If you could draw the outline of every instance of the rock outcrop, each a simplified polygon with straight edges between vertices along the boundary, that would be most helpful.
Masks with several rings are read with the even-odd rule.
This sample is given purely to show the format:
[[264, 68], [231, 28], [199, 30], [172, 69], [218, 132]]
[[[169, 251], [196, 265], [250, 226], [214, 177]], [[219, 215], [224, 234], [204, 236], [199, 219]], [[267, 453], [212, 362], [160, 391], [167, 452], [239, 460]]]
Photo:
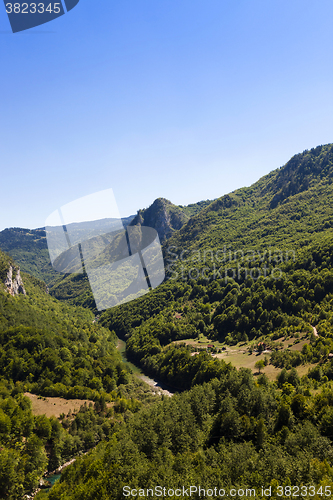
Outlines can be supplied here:
[[20, 268], [17, 268], [11, 265], [10, 264], [7, 276], [4, 283], [7, 289], [8, 293], [9, 293], [13, 296], [17, 295], [22, 294], [26, 295], [26, 293], [22, 279], [20, 273]]
[[139, 210], [136, 216], [129, 225], [131, 226], [140, 225], [154, 228], [158, 233], [161, 242], [163, 242], [171, 236], [175, 230], [178, 230], [190, 219], [179, 206], [173, 205], [170, 201], [163, 198], [157, 198], [149, 208], [143, 210]]

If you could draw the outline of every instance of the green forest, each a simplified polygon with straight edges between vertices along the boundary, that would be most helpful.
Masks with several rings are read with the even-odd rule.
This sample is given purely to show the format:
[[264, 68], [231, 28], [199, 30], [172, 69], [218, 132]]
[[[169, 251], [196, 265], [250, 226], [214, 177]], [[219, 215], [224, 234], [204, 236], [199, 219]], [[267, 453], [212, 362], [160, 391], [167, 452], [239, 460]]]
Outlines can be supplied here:
[[[162, 227], [166, 279], [159, 287], [138, 299], [98, 313], [86, 274], [59, 276], [37, 273], [31, 264], [35, 252], [44, 259], [45, 242], [41, 233], [32, 245], [31, 234], [24, 233], [24, 243], [20, 249], [19, 229], [9, 235], [14, 253], [9, 246], [9, 236], [3, 233], [7, 254], [0, 252], [0, 398], [0, 498], [18, 500], [35, 489], [45, 471], [52, 471], [73, 457], [78, 459], [62, 472], [61, 479], [48, 491], [39, 491], [35, 499], [124, 499], [124, 487], [143, 493], [147, 489], [165, 485], [172, 490], [196, 485], [202, 488], [236, 489], [235, 498], [243, 498], [243, 490], [268, 488], [272, 499], [300, 496], [318, 499], [332, 494], [333, 482], [333, 144], [328, 144], [296, 155], [284, 166], [272, 172], [250, 187], [240, 189], [213, 201], [175, 208], [162, 198], [148, 209], [140, 211], [133, 223], [150, 224], [158, 231]], [[34, 414], [26, 393], [47, 397], [87, 400], [77, 413], [52, 417]], [[164, 384], [174, 394], [170, 397], [156, 393], [127, 367], [117, 349], [118, 338], [126, 341], [126, 357], [147, 375]], [[14, 265], [30, 264], [29, 274], [21, 273], [27, 295], [10, 296], [3, 284], [10, 264]], [[164, 211], [173, 222], [166, 232], [162, 219]], [[250, 368], [235, 362], [240, 359], [253, 362]]]
[[144, 489], [162, 485], [172, 489], [199, 485], [203, 488], [245, 489], [252, 488], [260, 490], [262, 485], [272, 486], [272, 498], [277, 498], [277, 485], [316, 485], [318, 490], [332, 484], [332, 391], [328, 390], [313, 397], [297, 377], [291, 372], [281, 387], [271, 384], [263, 374], [256, 381], [249, 371], [232, 369], [207, 383], [197, 385], [190, 390], [173, 396], [142, 410], [117, 430], [108, 442], [100, 443], [92, 453], [78, 461], [66, 470], [60, 482], [55, 485], [48, 496], [52, 500], [63, 498], [73, 499], [88, 498], [122, 498], [124, 485], [134, 489]]
[[[26, 295], [10, 296], [2, 284], [0, 292], [0, 378], [0, 498], [19, 499], [36, 488], [44, 472], [55, 470], [69, 459], [94, 447], [99, 442], [111, 436], [114, 426], [139, 410], [141, 406], [152, 399], [151, 393], [145, 386], [132, 376], [116, 349], [116, 338], [114, 334], [94, 322], [94, 316], [90, 310], [65, 304], [48, 295], [45, 283], [22, 272]], [[40, 398], [59, 396], [63, 398], [90, 400], [89, 406], [85, 402], [76, 414], [64, 415], [59, 418], [33, 415], [30, 400], [26, 397], [26, 393], [38, 394]], [[9, 266], [13, 260], [0, 251], [0, 272], [3, 279]]]

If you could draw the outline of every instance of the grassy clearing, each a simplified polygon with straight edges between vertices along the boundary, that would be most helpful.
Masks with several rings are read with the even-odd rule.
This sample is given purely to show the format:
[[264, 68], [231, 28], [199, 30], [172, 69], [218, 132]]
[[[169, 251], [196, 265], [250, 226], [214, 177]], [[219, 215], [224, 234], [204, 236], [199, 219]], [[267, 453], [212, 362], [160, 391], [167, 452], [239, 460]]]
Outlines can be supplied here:
[[93, 402], [89, 400], [84, 400], [72, 399], [68, 400], [58, 397], [49, 397], [45, 398], [29, 393], [23, 394], [28, 397], [32, 404], [32, 411], [34, 415], [42, 415], [44, 414], [48, 417], [54, 416], [58, 419], [63, 412], [66, 416], [70, 410], [72, 414], [73, 413], [77, 413], [82, 405], [86, 402], [88, 405]]
[[[232, 349], [219, 354], [213, 356], [223, 360], [230, 363], [237, 368], [243, 367], [251, 369], [254, 374], [258, 374], [257, 368], [255, 368], [255, 363], [261, 359], [265, 360], [265, 355], [269, 360], [270, 355], [268, 353], [264, 353], [260, 354], [256, 353], [250, 354], [241, 350]], [[281, 368], [277, 368], [270, 364], [269, 364], [260, 371], [263, 373], [271, 380], [275, 380], [277, 376], [281, 371]], [[308, 364], [304, 365], [299, 365], [296, 369], [300, 377], [306, 374], [311, 367], [317, 366], [314, 364]]]
[[[261, 359], [267, 358], [269, 363], [270, 356], [270, 352], [262, 352], [264, 353], [253, 352], [251, 355], [248, 350], [250, 346], [254, 346], [255, 342], [241, 342], [234, 346], [230, 346], [220, 342], [210, 340], [201, 333], [199, 339], [190, 339], [172, 342], [175, 344], [180, 344], [184, 343], [198, 349], [207, 348], [209, 344], [213, 346], [217, 349], [223, 349], [223, 352], [212, 354], [212, 357], [216, 357], [218, 359], [223, 359], [225, 362], [230, 363], [237, 368], [243, 367], [251, 369], [254, 374], [258, 374], [258, 371], [254, 364]], [[275, 341], [276, 343], [280, 343], [282, 349], [289, 349], [293, 351], [301, 351], [304, 345], [309, 343], [309, 339], [307, 334], [304, 334], [300, 339], [293, 338], [286, 339], [283, 337]], [[271, 380], [275, 380], [281, 369], [269, 364], [261, 370]], [[296, 369], [300, 377], [306, 374], [310, 368], [314, 367], [316, 364], [307, 364], [296, 367]]]
[[288, 339], [281, 338], [276, 340], [275, 342], [281, 343], [283, 345], [283, 349], [289, 349], [292, 351], [301, 351], [304, 345], [310, 343], [309, 339], [307, 337], [309, 336], [306, 336], [301, 339], [290, 338]]

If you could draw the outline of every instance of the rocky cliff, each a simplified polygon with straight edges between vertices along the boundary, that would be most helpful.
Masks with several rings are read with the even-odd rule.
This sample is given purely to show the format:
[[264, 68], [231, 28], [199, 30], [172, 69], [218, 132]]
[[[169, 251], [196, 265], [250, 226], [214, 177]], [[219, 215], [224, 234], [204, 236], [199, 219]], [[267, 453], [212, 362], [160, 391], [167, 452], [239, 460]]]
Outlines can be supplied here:
[[20, 268], [16, 268], [15, 266], [10, 265], [8, 271], [7, 276], [4, 283], [6, 288], [7, 288], [8, 293], [9, 293], [13, 296], [20, 294], [22, 294], [26, 295], [26, 293], [22, 279], [20, 273]]
[[173, 204], [168, 200], [164, 198], [157, 198], [149, 208], [143, 210], [139, 210], [136, 216], [130, 224], [131, 226], [136, 225], [148, 226], [154, 228], [158, 233], [161, 242], [162, 242], [169, 238], [175, 230], [179, 230], [189, 219], [189, 216], [185, 214], [182, 208]]

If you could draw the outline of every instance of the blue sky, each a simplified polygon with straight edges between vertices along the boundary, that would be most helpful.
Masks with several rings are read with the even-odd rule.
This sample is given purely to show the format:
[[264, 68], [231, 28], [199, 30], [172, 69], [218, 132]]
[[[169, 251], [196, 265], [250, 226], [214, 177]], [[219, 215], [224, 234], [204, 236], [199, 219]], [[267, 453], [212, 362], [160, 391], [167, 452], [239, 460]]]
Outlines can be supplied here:
[[122, 216], [136, 213], [137, 209], [149, 206], [155, 198], [162, 196], [177, 204], [188, 204], [204, 199], [213, 199], [242, 186], [249, 185], [268, 172], [284, 164], [292, 155], [315, 146], [333, 141], [333, 4], [331, 0], [128, 0], [80, 0], [79, 4], [69, 13], [47, 24], [22, 33], [11, 34], [4, 6], [0, 4], [0, 59], [1, 63], [0, 140], [1, 195], [0, 229], [16, 226], [33, 228], [43, 226], [47, 217], [60, 206], [97, 191], [112, 187]]

